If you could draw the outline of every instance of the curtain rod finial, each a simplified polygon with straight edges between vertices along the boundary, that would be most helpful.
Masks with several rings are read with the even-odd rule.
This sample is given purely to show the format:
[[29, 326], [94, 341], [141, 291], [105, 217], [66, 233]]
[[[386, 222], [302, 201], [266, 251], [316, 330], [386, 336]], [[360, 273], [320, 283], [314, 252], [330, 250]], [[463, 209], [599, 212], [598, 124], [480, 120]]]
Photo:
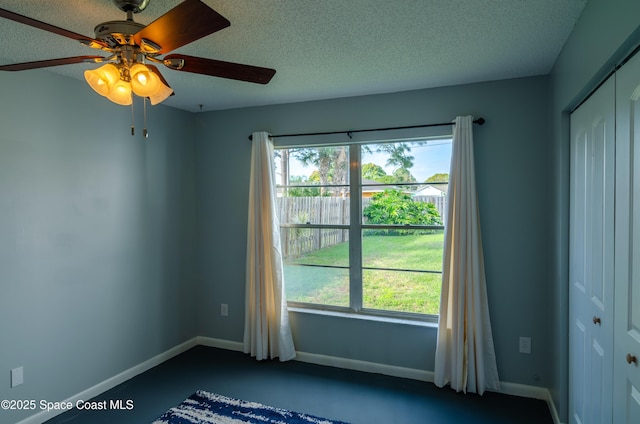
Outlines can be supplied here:
[[484, 118], [478, 118], [478, 119], [474, 121], [476, 123], [481, 126], [486, 122]]

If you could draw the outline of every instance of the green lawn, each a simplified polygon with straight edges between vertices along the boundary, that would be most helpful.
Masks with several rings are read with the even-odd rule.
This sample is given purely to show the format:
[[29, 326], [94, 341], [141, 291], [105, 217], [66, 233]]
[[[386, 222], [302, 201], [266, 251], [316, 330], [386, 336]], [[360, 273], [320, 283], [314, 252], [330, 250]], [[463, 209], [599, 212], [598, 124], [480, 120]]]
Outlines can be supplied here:
[[[441, 271], [442, 259], [443, 232], [434, 234], [393, 236], [373, 235], [363, 237], [363, 267], [389, 268], [393, 271], [363, 270], [363, 305], [367, 308], [430, 314], [438, 314], [441, 282], [441, 274], [404, 271], [405, 270], [422, 270]], [[348, 263], [348, 242], [330, 247], [318, 250], [301, 258], [285, 262], [285, 282], [288, 300], [294, 301], [341, 306], [349, 306], [349, 270], [326, 267], [332, 265]], [[325, 267], [298, 266], [303, 265], [322, 265]]]

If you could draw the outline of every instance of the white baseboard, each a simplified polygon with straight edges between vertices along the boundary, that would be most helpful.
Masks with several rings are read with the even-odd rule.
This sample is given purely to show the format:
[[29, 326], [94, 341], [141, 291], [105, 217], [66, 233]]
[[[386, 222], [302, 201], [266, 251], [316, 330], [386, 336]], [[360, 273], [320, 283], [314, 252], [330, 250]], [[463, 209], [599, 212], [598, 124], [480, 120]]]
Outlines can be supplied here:
[[[392, 376], [431, 382], [433, 381], [433, 374], [432, 372], [383, 364], [325, 355], [297, 351], [295, 360], [302, 362], [334, 367], [365, 372], [376, 373]], [[198, 343], [200, 345], [242, 352], [244, 343], [206, 337], [197, 337]]]
[[[126, 381], [188, 350], [197, 345], [197, 338], [193, 338], [160, 354], [159, 354], [108, 379], [65, 400], [64, 402], [70, 402], [74, 404], [80, 400], [87, 400], [97, 396]], [[16, 424], [41, 424], [50, 419], [67, 411], [54, 410], [50, 411], [42, 411], [23, 420]]]
[[[295, 360], [303, 362], [352, 370], [374, 373], [428, 382], [434, 382], [434, 372], [428, 371], [351, 359], [311, 353], [297, 351]], [[506, 382], [501, 382], [499, 393], [541, 400], [546, 401], [555, 424], [562, 424], [549, 390], [543, 387]], [[243, 352], [243, 343], [205, 337], [198, 337], [198, 344], [207, 346]]]
[[514, 383], [504, 382], [500, 382], [501, 388], [498, 393], [500, 393], [542, 400], [546, 402], [553, 420], [554, 424], [562, 424], [560, 419], [554, 402], [553, 401], [551, 394], [547, 388], [536, 386], [531, 386]]
[[198, 336], [196, 338], [197, 344], [203, 346], [219, 348], [234, 351], [243, 352], [243, 342], [236, 342], [223, 339], [214, 338], [208, 337]]
[[549, 407], [554, 423], [555, 424], [563, 424], [560, 419], [557, 409], [550, 392], [548, 390], [547, 392], [548, 394], [547, 403]]
[[[198, 336], [164, 352], [92, 387], [64, 401], [74, 403], [79, 400], [91, 399], [118, 385], [198, 345], [242, 352], [244, 343], [208, 337]], [[296, 360], [301, 362], [385, 375], [428, 382], [434, 382], [434, 372], [352, 359], [304, 352], [296, 352]], [[555, 405], [547, 388], [505, 382], [501, 382], [500, 393], [536, 399], [545, 400], [548, 405], [555, 424], [561, 424]], [[65, 411], [42, 411], [19, 422], [16, 424], [41, 424]]]
[[433, 382], [433, 372], [402, 367], [371, 362], [344, 358], [330, 356], [304, 352], [296, 352], [296, 356], [295, 360], [303, 362], [352, 370], [386, 375], [429, 382]]

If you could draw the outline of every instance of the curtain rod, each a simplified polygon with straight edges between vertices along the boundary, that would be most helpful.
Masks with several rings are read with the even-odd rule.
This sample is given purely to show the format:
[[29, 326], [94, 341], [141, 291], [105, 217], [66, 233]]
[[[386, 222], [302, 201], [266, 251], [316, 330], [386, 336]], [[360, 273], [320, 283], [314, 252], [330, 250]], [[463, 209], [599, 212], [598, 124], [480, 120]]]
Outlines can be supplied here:
[[[394, 127], [382, 128], [370, 129], [366, 129], [343, 131], [324, 132], [308, 133], [291, 134], [275, 135], [271, 135], [272, 138], [290, 137], [299, 136], [309, 136], [324, 135], [341, 134], [345, 134], [349, 135], [353, 133], [394, 130], [420, 128], [453, 125], [453, 122], [449, 122], [447, 123], [443, 123], [427, 124], [408, 126]], [[483, 125], [486, 121], [482, 118], [478, 118], [473, 121], [474, 124]], [[252, 135], [249, 135], [248, 139], [252, 141]]]

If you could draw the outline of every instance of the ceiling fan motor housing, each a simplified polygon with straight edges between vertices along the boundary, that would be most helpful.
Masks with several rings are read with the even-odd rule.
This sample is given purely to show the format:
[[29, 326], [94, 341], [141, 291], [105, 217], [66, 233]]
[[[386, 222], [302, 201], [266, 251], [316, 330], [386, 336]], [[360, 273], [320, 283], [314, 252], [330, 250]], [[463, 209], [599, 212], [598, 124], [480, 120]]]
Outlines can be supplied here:
[[104, 41], [112, 47], [119, 45], [133, 45], [135, 44], [133, 36], [135, 34], [145, 27], [145, 25], [132, 21], [111, 21], [102, 23], [96, 26], [94, 31], [96, 39]]
[[121, 10], [125, 12], [129, 12], [138, 13], [144, 10], [148, 5], [150, 0], [113, 0], [113, 3]]

